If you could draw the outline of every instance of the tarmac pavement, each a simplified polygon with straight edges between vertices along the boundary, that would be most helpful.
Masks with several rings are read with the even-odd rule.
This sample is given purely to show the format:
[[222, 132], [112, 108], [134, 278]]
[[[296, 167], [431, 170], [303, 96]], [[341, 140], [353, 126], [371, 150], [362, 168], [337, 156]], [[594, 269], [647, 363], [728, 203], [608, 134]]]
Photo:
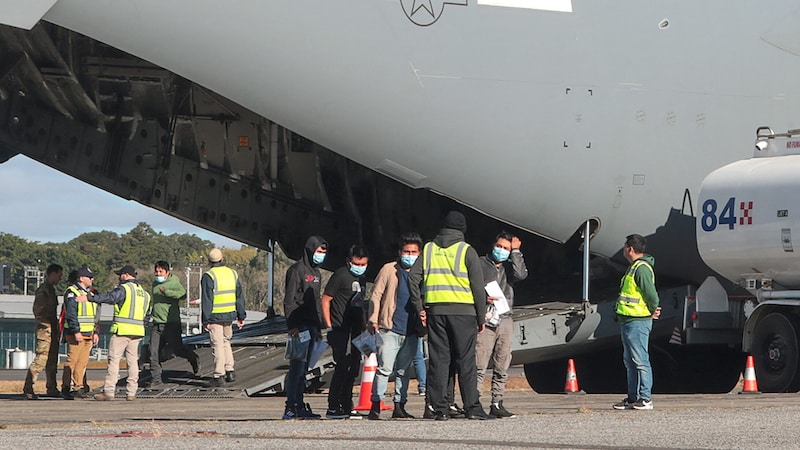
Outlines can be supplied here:
[[[800, 434], [796, 424], [800, 406], [800, 395], [793, 394], [658, 395], [654, 397], [655, 410], [649, 411], [614, 411], [610, 406], [621, 399], [620, 395], [539, 395], [529, 391], [510, 391], [503, 404], [518, 416], [511, 419], [484, 421], [457, 419], [441, 422], [426, 420], [388, 420], [391, 411], [383, 412], [386, 421], [353, 420], [281, 421], [284, 397], [214, 399], [200, 398], [116, 400], [112, 402], [85, 400], [67, 401], [55, 399], [32, 401], [21, 400], [19, 395], [0, 395], [0, 446], [7, 448], [108, 448], [126, 446], [136, 448], [349, 448], [417, 448], [434, 446], [438, 449], [460, 448], [577, 448], [596, 449], [621, 448], [800, 448]], [[324, 412], [326, 395], [315, 394], [305, 396], [316, 412]], [[420, 396], [410, 398], [406, 409], [413, 414], [422, 414], [424, 402]]]

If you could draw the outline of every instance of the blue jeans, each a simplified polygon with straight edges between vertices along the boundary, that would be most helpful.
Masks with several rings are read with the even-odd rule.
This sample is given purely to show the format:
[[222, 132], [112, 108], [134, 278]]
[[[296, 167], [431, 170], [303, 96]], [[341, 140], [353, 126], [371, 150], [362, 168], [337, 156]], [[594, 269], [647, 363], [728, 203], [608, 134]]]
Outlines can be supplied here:
[[[306, 376], [308, 369], [308, 359], [313, 346], [309, 345], [309, 352], [304, 360], [289, 360], [289, 370], [284, 381], [284, 389], [286, 393], [286, 408], [299, 407], [304, 407], [304, 395]], [[316, 339], [318, 331], [315, 327], [301, 327], [297, 327], [300, 332], [305, 330], [309, 331], [312, 337], [312, 342]]]
[[379, 347], [377, 352], [378, 366], [373, 384], [372, 401], [376, 402], [381, 401], [387, 389], [389, 378], [395, 372], [395, 392], [393, 400], [396, 403], [407, 403], [408, 383], [408, 378], [406, 374], [418, 349], [418, 337], [414, 335], [404, 336], [388, 330], [380, 330], [380, 335], [383, 341], [383, 345]]
[[620, 325], [620, 329], [623, 348], [623, 359], [627, 372], [627, 382], [628, 400], [634, 402], [641, 399], [650, 400], [653, 380], [648, 348], [653, 322], [651, 318], [646, 320], [633, 320]]
[[425, 358], [425, 354], [424, 347], [425, 343], [423, 338], [418, 338], [418, 349], [413, 362], [418, 382], [418, 388], [421, 392], [426, 389], [426, 380], [427, 370]]

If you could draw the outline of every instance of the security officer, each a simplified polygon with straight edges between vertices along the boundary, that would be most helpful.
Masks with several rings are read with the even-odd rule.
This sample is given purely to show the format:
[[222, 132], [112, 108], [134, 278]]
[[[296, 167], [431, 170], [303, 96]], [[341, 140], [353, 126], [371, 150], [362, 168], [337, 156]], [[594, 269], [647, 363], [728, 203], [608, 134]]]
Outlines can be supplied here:
[[62, 308], [65, 312], [64, 336], [68, 346], [68, 353], [62, 375], [62, 397], [67, 400], [74, 400], [74, 396], [85, 397], [85, 392], [81, 388], [84, 384], [84, 378], [91, 348], [99, 342], [99, 336], [96, 331], [96, 320], [97, 308], [95, 304], [83, 302], [79, 300], [90, 294], [95, 274], [88, 267], [81, 267], [76, 273], [76, 282], [69, 286], [64, 296], [64, 304]]
[[[115, 395], [116, 385], [119, 378], [119, 368], [121, 357], [125, 353], [127, 364], [127, 401], [134, 401], [138, 387], [139, 369], [138, 365], [139, 355], [139, 345], [145, 333], [145, 322], [150, 309], [151, 297], [139, 283], [136, 279], [136, 271], [131, 265], [127, 265], [115, 272], [119, 277], [119, 285], [109, 293], [89, 296], [90, 301], [96, 303], [106, 303], [115, 304], [113, 322], [110, 328], [112, 335], [109, 343], [108, 368], [103, 392], [95, 395], [94, 400], [106, 401], [113, 400]], [[85, 301], [86, 296], [82, 296], [78, 301]]]
[[215, 365], [212, 380], [208, 383], [208, 387], [221, 387], [227, 382], [235, 382], [234, 359], [230, 342], [232, 335], [232, 323], [235, 319], [239, 328], [243, 327], [246, 314], [241, 285], [236, 271], [224, 265], [224, 259], [221, 250], [214, 248], [208, 253], [208, 258], [211, 268], [202, 276], [201, 283], [202, 322], [205, 330], [209, 332], [210, 339]]
[[23, 390], [24, 397], [29, 400], [35, 400], [39, 398], [34, 391], [33, 386], [43, 368], [46, 374], [47, 397], [59, 397], [59, 393], [56, 381], [59, 345], [58, 330], [58, 321], [56, 310], [58, 302], [55, 292], [55, 285], [59, 283], [63, 274], [63, 268], [57, 264], [51, 264], [46, 271], [46, 277], [43, 283], [37, 288], [33, 305], [33, 312], [36, 322], [36, 357], [29, 367]]
[[[467, 221], [462, 213], [452, 210], [445, 218], [443, 227], [433, 241], [425, 244], [422, 255], [413, 265], [409, 274], [410, 300], [417, 310], [423, 322], [428, 321], [429, 369], [427, 388], [435, 420], [447, 420], [449, 416], [449, 405], [446, 396], [448, 377], [451, 361], [455, 363], [466, 418], [483, 420], [496, 418], [485, 412], [479, 401], [475, 350], [477, 334], [484, 329], [487, 297], [485, 293], [482, 269], [477, 252], [463, 240]], [[423, 308], [420, 286], [424, 287], [427, 312]]]

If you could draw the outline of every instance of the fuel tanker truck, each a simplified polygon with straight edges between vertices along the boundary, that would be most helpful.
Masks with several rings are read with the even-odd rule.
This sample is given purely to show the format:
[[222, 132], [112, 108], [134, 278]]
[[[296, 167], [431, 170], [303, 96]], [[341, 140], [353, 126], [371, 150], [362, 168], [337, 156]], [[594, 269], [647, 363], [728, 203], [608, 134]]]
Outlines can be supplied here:
[[[650, 347], [655, 392], [730, 392], [739, 381], [747, 354], [753, 355], [758, 388], [765, 392], [794, 392], [800, 389], [800, 219], [800, 129], [777, 134], [767, 127], [759, 127], [756, 133], [754, 156], [711, 171], [701, 185], [695, 224], [697, 251], [713, 274], [697, 285], [659, 291], [662, 309], [661, 318], [654, 321]], [[524, 364], [526, 377], [534, 390], [541, 393], [564, 392], [567, 358], [574, 358], [581, 387], [588, 392], [625, 392], [625, 376], [621, 359], [621, 347], [613, 300], [594, 304], [585, 299], [582, 304], [557, 302], [515, 307], [512, 364]], [[588, 254], [589, 239], [585, 238], [584, 251]], [[583, 271], [589, 272], [586, 256]]]
[[[767, 392], [796, 392], [800, 387], [800, 255], [800, 224], [800, 129], [777, 134], [767, 126], [757, 129], [754, 157], [736, 162], [716, 170], [707, 176], [701, 187], [696, 231], [698, 250], [705, 263], [720, 275], [748, 292], [753, 297], [741, 303], [742, 312], [746, 318], [741, 337], [742, 352], [752, 354], [759, 388]], [[709, 302], [716, 305], [715, 311], [737, 313], [729, 307], [738, 303], [730, 301], [716, 285], [718, 280], [711, 278], [703, 286], [714, 286]]]

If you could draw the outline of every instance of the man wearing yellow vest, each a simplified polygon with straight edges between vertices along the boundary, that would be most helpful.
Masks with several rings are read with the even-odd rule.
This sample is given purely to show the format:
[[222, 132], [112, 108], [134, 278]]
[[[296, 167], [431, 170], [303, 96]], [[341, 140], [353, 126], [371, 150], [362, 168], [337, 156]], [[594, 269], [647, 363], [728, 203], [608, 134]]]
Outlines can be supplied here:
[[626, 260], [631, 264], [622, 279], [620, 292], [616, 305], [617, 320], [620, 325], [620, 330], [623, 347], [623, 361], [627, 371], [627, 397], [612, 407], [621, 410], [630, 409], [644, 410], [653, 409], [651, 394], [652, 386], [652, 370], [649, 359], [648, 345], [654, 319], [660, 316], [659, 298], [655, 286], [654, 259], [651, 255], [645, 254], [646, 240], [640, 235], [634, 234], [627, 237], [622, 252]]
[[136, 271], [131, 265], [126, 265], [114, 273], [119, 276], [119, 285], [109, 293], [89, 296], [90, 301], [96, 303], [106, 303], [115, 305], [114, 310], [113, 322], [110, 328], [112, 335], [109, 343], [108, 366], [104, 387], [104, 392], [95, 395], [94, 400], [109, 401], [114, 399], [119, 375], [120, 361], [124, 353], [127, 364], [127, 400], [132, 401], [136, 399], [136, 393], [138, 389], [139, 369], [138, 363], [139, 357], [139, 347], [142, 339], [145, 334], [145, 323], [150, 310], [151, 297], [136, 279]]
[[92, 346], [97, 344], [99, 337], [96, 331], [96, 305], [92, 303], [79, 302], [79, 298], [85, 298], [90, 293], [95, 274], [88, 267], [83, 267], [77, 270], [75, 283], [69, 286], [64, 295], [64, 303], [62, 307], [65, 312], [65, 320], [63, 333], [68, 346], [68, 352], [62, 375], [62, 397], [67, 400], [74, 400], [75, 396], [84, 397], [84, 392], [81, 388], [84, 383], [84, 376]]
[[[462, 213], [452, 210], [445, 218], [443, 227], [433, 241], [425, 244], [421, 257], [416, 260], [409, 273], [410, 300], [428, 327], [429, 363], [427, 389], [435, 420], [448, 420], [450, 406], [446, 395], [451, 359], [459, 376], [459, 386], [467, 418], [483, 420], [496, 418], [485, 412], [479, 401], [477, 386], [476, 349], [477, 334], [483, 331], [484, 327], [487, 301], [481, 264], [477, 252], [463, 240], [467, 221]], [[421, 297], [421, 287], [425, 294], [425, 311]]]
[[208, 257], [211, 268], [202, 276], [201, 283], [202, 321], [205, 330], [209, 332], [210, 339], [215, 365], [212, 380], [208, 383], [208, 387], [221, 387], [227, 382], [235, 382], [234, 359], [230, 342], [232, 335], [232, 322], [237, 321], [238, 328], [242, 328], [246, 317], [244, 301], [241, 285], [236, 271], [224, 265], [224, 259], [221, 250], [214, 248], [209, 252]]

